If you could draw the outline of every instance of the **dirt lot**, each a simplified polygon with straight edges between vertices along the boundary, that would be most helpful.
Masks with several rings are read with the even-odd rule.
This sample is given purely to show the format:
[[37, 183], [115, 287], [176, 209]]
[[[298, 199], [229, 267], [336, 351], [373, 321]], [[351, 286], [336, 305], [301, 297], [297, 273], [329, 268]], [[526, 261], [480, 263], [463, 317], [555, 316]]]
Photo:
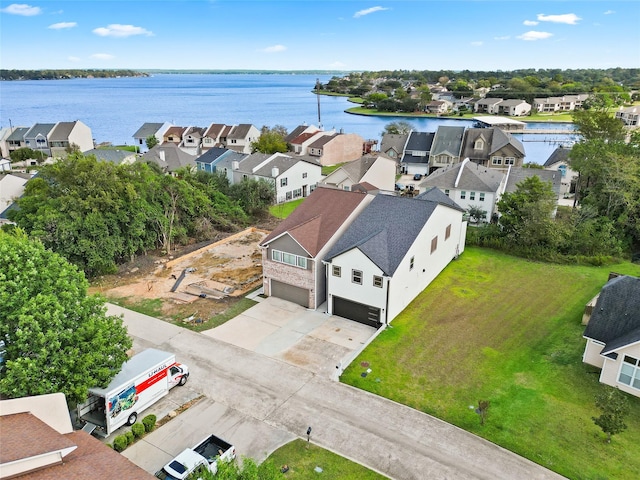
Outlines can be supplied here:
[[117, 275], [103, 277], [93, 282], [91, 293], [100, 293], [115, 303], [179, 322], [199, 323], [225, 311], [242, 296], [260, 286], [262, 281], [261, 253], [258, 246], [268, 231], [251, 228], [177, 257], [167, 257], [149, 256], [135, 265], [127, 266], [126, 270]]

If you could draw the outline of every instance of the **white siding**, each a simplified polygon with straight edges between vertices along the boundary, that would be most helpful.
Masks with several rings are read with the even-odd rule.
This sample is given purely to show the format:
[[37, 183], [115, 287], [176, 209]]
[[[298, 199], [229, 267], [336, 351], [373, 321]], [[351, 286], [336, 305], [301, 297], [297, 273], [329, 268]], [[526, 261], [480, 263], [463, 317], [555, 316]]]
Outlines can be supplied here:
[[[308, 196], [311, 192], [311, 187], [316, 185], [322, 178], [320, 165], [314, 165], [303, 161], [299, 161], [289, 169], [282, 173], [275, 179], [276, 184], [276, 203], [280, 203], [298, 198], [302, 198], [302, 196]], [[296, 189], [302, 190], [306, 184], [306, 192], [294, 198], [293, 193]], [[281, 180], [286, 178], [286, 186], [281, 186]], [[287, 192], [291, 192], [291, 198], [287, 199]], [[306, 178], [302, 178], [304, 173], [306, 173]]]

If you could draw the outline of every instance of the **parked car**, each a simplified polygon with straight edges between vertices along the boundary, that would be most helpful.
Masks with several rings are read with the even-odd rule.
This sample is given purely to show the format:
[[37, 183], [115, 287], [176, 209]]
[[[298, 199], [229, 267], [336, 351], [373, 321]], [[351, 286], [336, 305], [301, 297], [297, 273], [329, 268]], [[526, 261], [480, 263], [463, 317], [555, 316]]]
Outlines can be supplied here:
[[402, 191], [406, 188], [405, 187], [404, 185], [400, 183], [396, 183], [395, 186], [395, 191]]
[[413, 180], [421, 180], [422, 178], [422, 174], [418, 173], [416, 173], [415, 175], [414, 173]]

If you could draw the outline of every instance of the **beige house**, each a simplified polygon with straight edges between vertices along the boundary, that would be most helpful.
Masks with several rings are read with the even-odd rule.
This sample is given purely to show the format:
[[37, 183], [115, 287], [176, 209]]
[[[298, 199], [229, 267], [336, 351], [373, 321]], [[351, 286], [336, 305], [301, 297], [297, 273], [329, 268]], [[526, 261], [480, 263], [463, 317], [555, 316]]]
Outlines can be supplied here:
[[75, 121], [73, 122], [58, 122], [49, 135], [49, 141], [51, 156], [55, 158], [67, 157], [67, 149], [73, 147], [77, 147], [82, 153], [94, 149], [94, 143], [91, 129], [81, 121]]
[[333, 133], [335, 134], [322, 136], [308, 145], [307, 150], [307, 154], [311, 157], [317, 159], [321, 165], [333, 165], [358, 159], [362, 156], [365, 140], [359, 135], [355, 134]]
[[328, 175], [321, 183], [325, 185], [331, 186], [342, 190], [351, 191], [355, 185], [367, 183], [375, 187], [379, 190], [393, 191], [394, 187], [396, 171], [396, 161], [382, 155], [367, 155], [351, 162], [346, 163]]
[[586, 340], [583, 362], [601, 369], [599, 381], [640, 398], [640, 278], [624, 275], [620, 275], [610, 279], [602, 289], [590, 313], [586, 315], [587, 326], [583, 335]]
[[640, 106], [634, 106], [628, 107], [626, 108], [622, 107], [615, 113], [615, 117], [623, 121], [626, 126], [640, 126]]

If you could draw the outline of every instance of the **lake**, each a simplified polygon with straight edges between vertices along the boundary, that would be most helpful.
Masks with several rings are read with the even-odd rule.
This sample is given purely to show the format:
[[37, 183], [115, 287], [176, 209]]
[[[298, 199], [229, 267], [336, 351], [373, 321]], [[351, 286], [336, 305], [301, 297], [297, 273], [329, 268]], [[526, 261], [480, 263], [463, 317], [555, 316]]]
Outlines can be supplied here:
[[[96, 143], [110, 142], [116, 145], [133, 144], [133, 135], [144, 122], [169, 122], [176, 125], [206, 127], [212, 123], [238, 124], [249, 123], [257, 127], [282, 125], [289, 131], [301, 124], [318, 124], [318, 98], [312, 93], [317, 79], [325, 84], [332, 75], [287, 74], [157, 74], [150, 77], [21, 81], [0, 81], [0, 126], [31, 126], [36, 123], [80, 120], [91, 128]], [[417, 131], [436, 131], [439, 125], [456, 125], [473, 126], [473, 121], [435, 118], [407, 119], [403, 117], [376, 117], [347, 114], [343, 111], [353, 105], [344, 97], [320, 96], [320, 121], [324, 129], [342, 130], [346, 133], [356, 133], [367, 139], [380, 139], [382, 130], [389, 122], [402, 120], [411, 123]], [[525, 160], [543, 164], [559, 143], [571, 140], [568, 135], [514, 135], [523, 142], [527, 155]], [[563, 128], [567, 124], [531, 123], [530, 128]]]

